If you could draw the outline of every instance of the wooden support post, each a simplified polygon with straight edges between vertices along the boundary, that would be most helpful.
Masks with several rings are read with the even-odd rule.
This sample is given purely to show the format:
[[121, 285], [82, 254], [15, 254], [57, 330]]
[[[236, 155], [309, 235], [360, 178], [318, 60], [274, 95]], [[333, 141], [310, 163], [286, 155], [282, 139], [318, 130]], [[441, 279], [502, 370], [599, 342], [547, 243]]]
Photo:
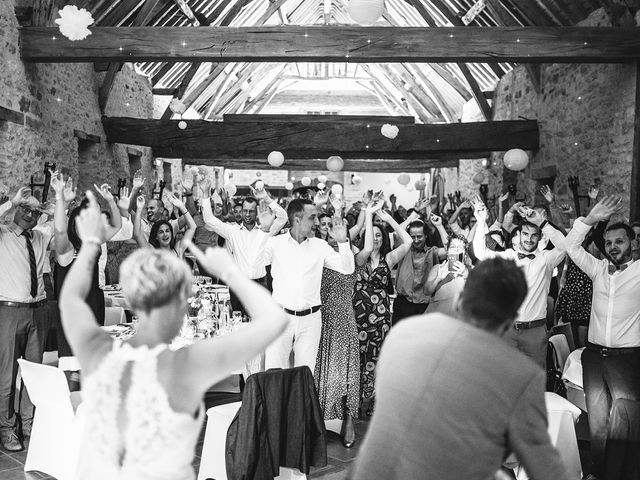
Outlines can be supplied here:
[[630, 217], [632, 221], [636, 221], [640, 220], [640, 62], [636, 62], [636, 77], [635, 112], [632, 157], [631, 192]]

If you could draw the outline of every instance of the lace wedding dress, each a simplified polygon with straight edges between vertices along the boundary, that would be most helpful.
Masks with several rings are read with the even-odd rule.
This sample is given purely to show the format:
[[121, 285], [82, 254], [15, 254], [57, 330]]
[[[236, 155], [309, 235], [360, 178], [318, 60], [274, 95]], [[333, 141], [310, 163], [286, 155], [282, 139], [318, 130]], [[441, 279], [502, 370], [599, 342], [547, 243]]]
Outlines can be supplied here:
[[165, 390], [158, 380], [157, 369], [157, 355], [166, 349], [166, 345], [160, 345], [152, 349], [145, 347], [134, 348], [115, 340], [113, 350], [107, 355], [97, 369], [83, 380], [83, 407], [85, 418], [85, 430], [78, 478], [88, 479], [157, 480], [193, 480], [195, 476], [192, 466], [196, 444], [202, 424], [204, 406], [200, 408], [197, 416], [172, 410]]

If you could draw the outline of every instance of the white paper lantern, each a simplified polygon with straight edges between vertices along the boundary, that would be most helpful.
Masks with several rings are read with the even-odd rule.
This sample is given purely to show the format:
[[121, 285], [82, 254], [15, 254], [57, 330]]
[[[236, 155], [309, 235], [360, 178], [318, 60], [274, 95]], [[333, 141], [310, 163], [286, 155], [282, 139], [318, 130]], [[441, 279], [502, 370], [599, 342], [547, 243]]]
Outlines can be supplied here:
[[237, 192], [237, 188], [234, 184], [230, 183], [226, 183], [228, 184], [225, 184], [224, 188], [227, 194], [231, 197], [233, 197]]
[[301, 184], [306, 187], [307, 187], [311, 184], [311, 180], [310, 177], [306, 176], [303, 176], [301, 180]]
[[396, 138], [399, 132], [399, 130], [397, 126], [389, 124], [384, 124], [381, 128], [381, 134], [387, 138], [392, 139]]
[[79, 9], [74, 5], [67, 5], [59, 11], [59, 18], [54, 21], [58, 24], [60, 33], [72, 41], [83, 40], [89, 35], [91, 35], [91, 31], [87, 28], [95, 22], [90, 12], [83, 8]]
[[288, 182], [285, 184], [285, 188], [290, 191], [293, 190], [294, 186], [292, 182]]
[[352, 20], [357, 23], [363, 25], [374, 25], [384, 12], [385, 5], [384, 4], [384, 0], [350, 0], [348, 7], [348, 13]]
[[410, 178], [408, 174], [402, 174], [397, 177], [397, 179], [398, 183], [404, 186], [408, 185], [410, 181]]
[[173, 98], [170, 102], [169, 107], [171, 111], [175, 114], [181, 115], [182, 114], [186, 111], [186, 106], [181, 100], [177, 98]]
[[343, 190], [343, 189], [342, 185], [338, 184], [334, 184], [331, 188], [332, 193], [336, 194], [334, 195], [338, 195], [342, 194]]
[[419, 190], [424, 190], [426, 187], [426, 183], [423, 179], [416, 181], [414, 184], [415, 189], [421, 191]]
[[261, 190], [264, 189], [264, 182], [261, 180], [259, 180], [255, 182], [255, 187], [253, 187], [257, 190]]
[[472, 179], [474, 183], [479, 184], [484, 184], [486, 179], [484, 172], [477, 172]]
[[523, 150], [519, 149], [511, 149], [505, 153], [504, 158], [504, 163], [505, 167], [513, 171], [520, 171], [526, 168], [528, 164], [529, 160], [527, 153]]
[[280, 167], [284, 162], [284, 156], [281, 152], [277, 151], [272, 151], [268, 156], [267, 160], [270, 165], [274, 167]]
[[187, 123], [184, 121], [182, 120], [178, 122], [178, 128], [182, 130], [186, 129], [187, 127]]
[[320, 182], [320, 183], [317, 184], [317, 188], [320, 190], [324, 190], [326, 187], [325, 183]]
[[406, 188], [407, 191], [410, 192], [414, 191], [414, 187], [411, 185], [407, 185]]
[[326, 183], [327, 181], [327, 177], [325, 175], [322, 175], [318, 176], [318, 181], [321, 183]]
[[360, 185], [362, 181], [362, 177], [356, 174], [354, 174], [351, 180], [352, 184], [356, 185]]
[[332, 156], [327, 159], [327, 163], [326, 165], [328, 170], [335, 172], [341, 171], [344, 166], [344, 162], [342, 158], [338, 156]]

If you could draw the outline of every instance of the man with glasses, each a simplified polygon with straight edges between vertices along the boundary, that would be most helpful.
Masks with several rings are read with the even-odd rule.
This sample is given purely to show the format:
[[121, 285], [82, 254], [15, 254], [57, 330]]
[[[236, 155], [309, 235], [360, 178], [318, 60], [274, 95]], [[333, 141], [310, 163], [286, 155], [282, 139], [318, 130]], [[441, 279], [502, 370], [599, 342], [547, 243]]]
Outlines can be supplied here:
[[[0, 225], [0, 320], [0, 443], [6, 451], [21, 451], [23, 447], [17, 434], [16, 415], [14, 407], [15, 386], [17, 371], [17, 359], [22, 357], [29, 361], [41, 363], [47, 334], [49, 329], [43, 273], [48, 257], [47, 253], [54, 229], [42, 225], [34, 229], [42, 212], [41, 205], [28, 188], [21, 188], [12, 200], [0, 205], [0, 217], [13, 212], [12, 221], [7, 225]], [[19, 411], [24, 438], [30, 436], [34, 409], [24, 388], [21, 394]]]

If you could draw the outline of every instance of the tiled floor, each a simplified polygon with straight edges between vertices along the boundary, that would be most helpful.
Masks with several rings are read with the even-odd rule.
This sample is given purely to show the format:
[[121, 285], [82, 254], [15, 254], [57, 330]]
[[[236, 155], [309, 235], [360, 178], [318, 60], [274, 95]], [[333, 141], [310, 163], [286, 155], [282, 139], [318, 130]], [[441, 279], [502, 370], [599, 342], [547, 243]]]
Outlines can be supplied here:
[[53, 477], [47, 475], [39, 472], [24, 472], [24, 464], [26, 457], [27, 451], [26, 448], [23, 452], [10, 453], [0, 449], [0, 480], [24, 480], [49, 479], [54, 480]]

